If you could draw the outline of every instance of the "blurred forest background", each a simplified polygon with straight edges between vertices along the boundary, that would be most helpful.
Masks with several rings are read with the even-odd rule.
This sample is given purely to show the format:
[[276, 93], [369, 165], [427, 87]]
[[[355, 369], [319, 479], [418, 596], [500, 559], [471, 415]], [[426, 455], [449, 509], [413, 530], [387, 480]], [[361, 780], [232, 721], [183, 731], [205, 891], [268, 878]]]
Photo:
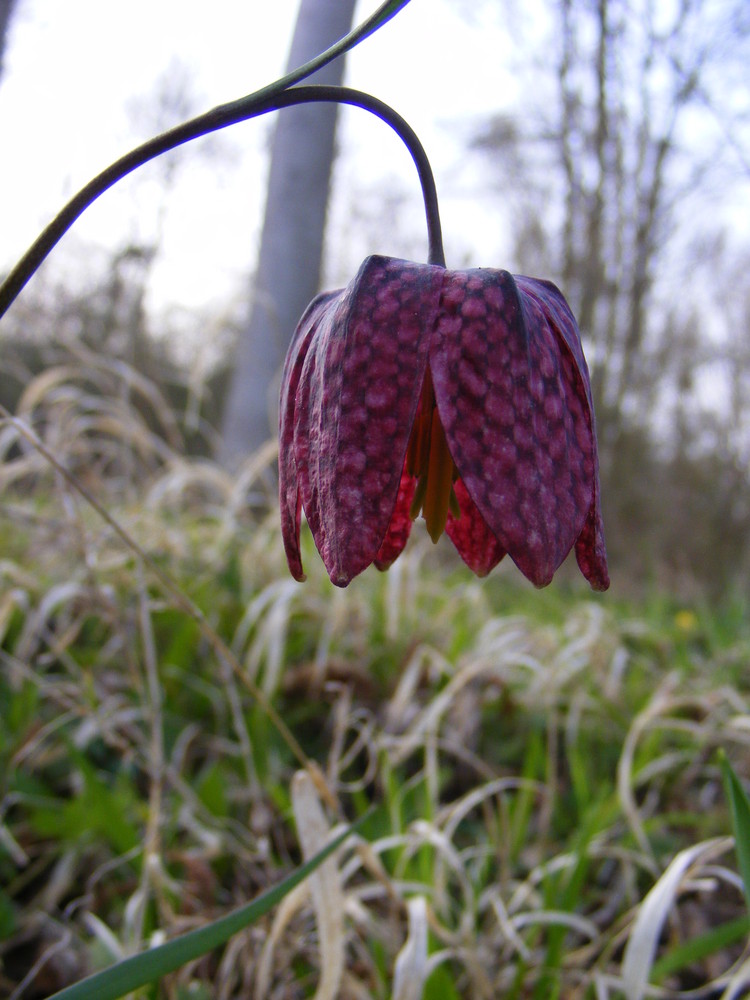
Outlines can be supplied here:
[[[479, 11], [509, 37], [518, 99], [510, 111], [498, 95], [498, 112], [451, 122], [464, 144], [465, 171], [444, 176], [436, 166], [438, 192], [472, 183], [471, 198], [503, 221], [509, 235], [507, 260], [480, 259], [466, 230], [463, 245], [446, 244], [449, 266], [492, 266], [551, 279], [560, 286], [578, 317], [592, 375], [599, 435], [603, 502], [613, 581], [622, 592], [657, 586], [682, 596], [718, 599], [750, 585], [750, 282], [750, 81], [750, 6], [743, 0], [562, 0], [526, 6], [506, 0], [461, 5], [461, 0], [428, 0], [457, 7], [471, 23]], [[156, 384], [173, 406], [190, 454], [220, 456], [222, 411], [237, 364], [235, 352], [251, 313], [252, 276], [222, 312], [150, 311], [148, 291], [162, 249], [158, 225], [149, 240], [125, 238], [115, 249], [77, 246], [69, 263], [36, 278], [1, 324], [0, 402], [11, 411], [24, 410], [24, 396], [35, 377], [65, 364], [83, 350], [121, 361]], [[388, 179], [376, 187], [349, 186], [344, 143], [334, 173], [322, 271], [324, 285], [349, 280], [366, 252], [423, 258], [423, 231], [413, 225], [419, 190]], [[153, 132], [195, 113], [190, 92], [190, 67], [184, 67], [152, 98], [148, 128]], [[189, 171], [194, 159], [221, 156], [221, 146], [206, 145], [163, 163], [161, 200], [167, 206], [176, 171]], [[0, 0], [0, 42], [14, 45], [13, 23], [25, 0]], [[297, 171], [300, 201], [310, 198], [305, 171]], [[425, 48], [418, 57], [441, 61], [447, 54]], [[456, 81], [471, 101], [472, 81]]]

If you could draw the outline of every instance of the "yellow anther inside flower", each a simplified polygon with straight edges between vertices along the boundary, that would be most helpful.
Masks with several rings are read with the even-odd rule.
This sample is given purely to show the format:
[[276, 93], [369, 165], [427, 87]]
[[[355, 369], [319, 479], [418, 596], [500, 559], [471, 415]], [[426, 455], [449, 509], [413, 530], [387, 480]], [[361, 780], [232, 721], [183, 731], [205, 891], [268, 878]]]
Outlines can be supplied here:
[[459, 517], [459, 509], [453, 486], [457, 472], [448, 448], [444, 432], [437, 409], [431, 377], [428, 368], [422, 389], [418, 413], [409, 442], [407, 453], [407, 471], [418, 479], [409, 514], [413, 520], [421, 513], [425, 519], [427, 530], [433, 542], [437, 542], [445, 527], [449, 510]]

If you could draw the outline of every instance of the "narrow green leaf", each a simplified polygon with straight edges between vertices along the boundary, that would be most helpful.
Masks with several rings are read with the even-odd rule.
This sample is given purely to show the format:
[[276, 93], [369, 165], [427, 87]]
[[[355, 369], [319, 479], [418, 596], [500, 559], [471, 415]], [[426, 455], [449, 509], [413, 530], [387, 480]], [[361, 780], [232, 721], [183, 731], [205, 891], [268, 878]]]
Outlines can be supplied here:
[[736, 850], [740, 872], [742, 877], [747, 908], [750, 914], [750, 801], [738, 777], [732, 768], [724, 752], [719, 750], [719, 763], [721, 767], [726, 796], [729, 802]]
[[17, 923], [16, 908], [11, 898], [4, 892], [0, 889], [0, 941], [7, 939], [16, 931]]
[[114, 1000], [175, 970], [188, 962], [221, 946], [236, 933], [253, 923], [273, 907], [310, 874], [360, 826], [365, 817], [362, 817], [306, 863], [302, 865], [280, 883], [244, 906], [202, 928], [189, 932], [162, 945], [126, 959], [55, 994], [49, 1000]]
[[425, 984], [423, 995], [423, 1000], [459, 1000], [460, 995], [457, 989], [452, 975], [450, 970], [444, 963], [435, 967]]
[[650, 981], [655, 984], [661, 983], [666, 977], [721, 951], [745, 938], [750, 928], [750, 917], [743, 916], [710, 929], [702, 934], [669, 950], [664, 956], [654, 962], [651, 972]]

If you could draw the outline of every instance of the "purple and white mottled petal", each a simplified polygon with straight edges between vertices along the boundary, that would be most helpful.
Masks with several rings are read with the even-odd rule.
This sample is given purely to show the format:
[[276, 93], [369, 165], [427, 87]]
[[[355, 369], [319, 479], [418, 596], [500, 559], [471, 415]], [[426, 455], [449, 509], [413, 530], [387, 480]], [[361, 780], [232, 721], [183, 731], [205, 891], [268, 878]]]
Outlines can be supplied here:
[[440, 314], [429, 360], [439, 415], [460, 477], [487, 526], [526, 577], [538, 586], [547, 585], [581, 533], [592, 499], [594, 469], [587, 400], [576, 383], [578, 375], [567, 351], [561, 353], [558, 338], [527, 286], [521, 293], [509, 272], [483, 269], [446, 273]]
[[564, 296], [553, 282], [521, 275], [513, 275], [520, 294], [533, 297], [541, 308], [549, 324], [562, 340], [572, 355], [581, 376], [581, 388], [585, 393], [589, 406], [593, 409], [588, 368], [583, 351], [577, 322]]
[[375, 560], [383, 543], [397, 500], [405, 455], [423, 381], [430, 335], [436, 324], [443, 268], [375, 256], [366, 260], [351, 285], [329, 306], [312, 339], [305, 358], [299, 383], [295, 421], [294, 450], [302, 501], [314, 539], [333, 584], [344, 586]]
[[584, 527], [575, 545], [576, 557], [580, 570], [593, 589], [599, 591], [606, 591], [610, 584], [602, 520], [598, 496], [598, 483], [597, 485], [597, 496], [592, 505]]
[[575, 319], [559, 290], [552, 283], [495, 270], [447, 271], [443, 268], [372, 256], [345, 290], [317, 297], [300, 321], [285, 362], [280, 403], [279, 484], [283, 538], [291, 573], [303, 580], [299, 541], [301, 507], [305, 511], [316, 544], [333, 583], [343, 586], [374, 561], [381, 570], [391, 564], [405, 546], [412, 524], [408, 513], [416, 482], [403, 466], [428, 364], [438, 412], [459, 477], [454, 486], [462, 516], [448, 515], [446, 529], [466, 564], [483, 576], [508, 552], [521, 571], [537, 585], [545, 585], [575, 544], [579, 566], [592, 587], [605, 590], [609, 583], [600, 508], [598, 467], [590, 380]]
[[584, 394], [589, 407], [586, 413], [591, 446], [594, 471], [590, 506], [584, 527], [575, 545], [578, 564], [584, 576], [595, 590], [606, 590], [609, 586], [609, 579], [602, 517], [600, 506], [600, 491], [598, 457], [596, 442], [595, 420], [588, 367], [584, 356], [577, 324], [568, 305], [559, 289], [550, 282], [516, 275], [516, 281], [519, 288], [539, 303], [549, 324], [562, 341], [561, 347], [564, 352], [567, 347], [573, 362], [570, 381], [575, 384], [578, 396]]
[[293, 577], [300, 581], [305, 579], [299, 545], [301, 502], [294, 453], [294, 433], [297, 390], [306, 354], [317, 327], [330, 303], [339, 296], [341, 292], [330, 292], [318, 296], [310, 303], [297, 326], [286, 356], [282, 374], [279, 413], [279, 493], [282, 536], [289, 567]]

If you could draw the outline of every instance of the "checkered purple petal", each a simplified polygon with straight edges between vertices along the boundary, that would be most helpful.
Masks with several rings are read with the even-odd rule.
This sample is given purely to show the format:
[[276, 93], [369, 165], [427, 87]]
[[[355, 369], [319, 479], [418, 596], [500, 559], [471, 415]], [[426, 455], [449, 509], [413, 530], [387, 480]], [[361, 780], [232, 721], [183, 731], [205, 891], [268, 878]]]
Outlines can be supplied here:
[[372, 256], [365, 261], [353, 282], [330, 306], [311, 339], [299, 380], [295, 416], [294, 451], [303, 506], [315, 541], [333, 583], [343, 587], [377, 558], [396, 505], [406, 450], [424, 376], [430, 333], [435, 327], [443, 268]]

